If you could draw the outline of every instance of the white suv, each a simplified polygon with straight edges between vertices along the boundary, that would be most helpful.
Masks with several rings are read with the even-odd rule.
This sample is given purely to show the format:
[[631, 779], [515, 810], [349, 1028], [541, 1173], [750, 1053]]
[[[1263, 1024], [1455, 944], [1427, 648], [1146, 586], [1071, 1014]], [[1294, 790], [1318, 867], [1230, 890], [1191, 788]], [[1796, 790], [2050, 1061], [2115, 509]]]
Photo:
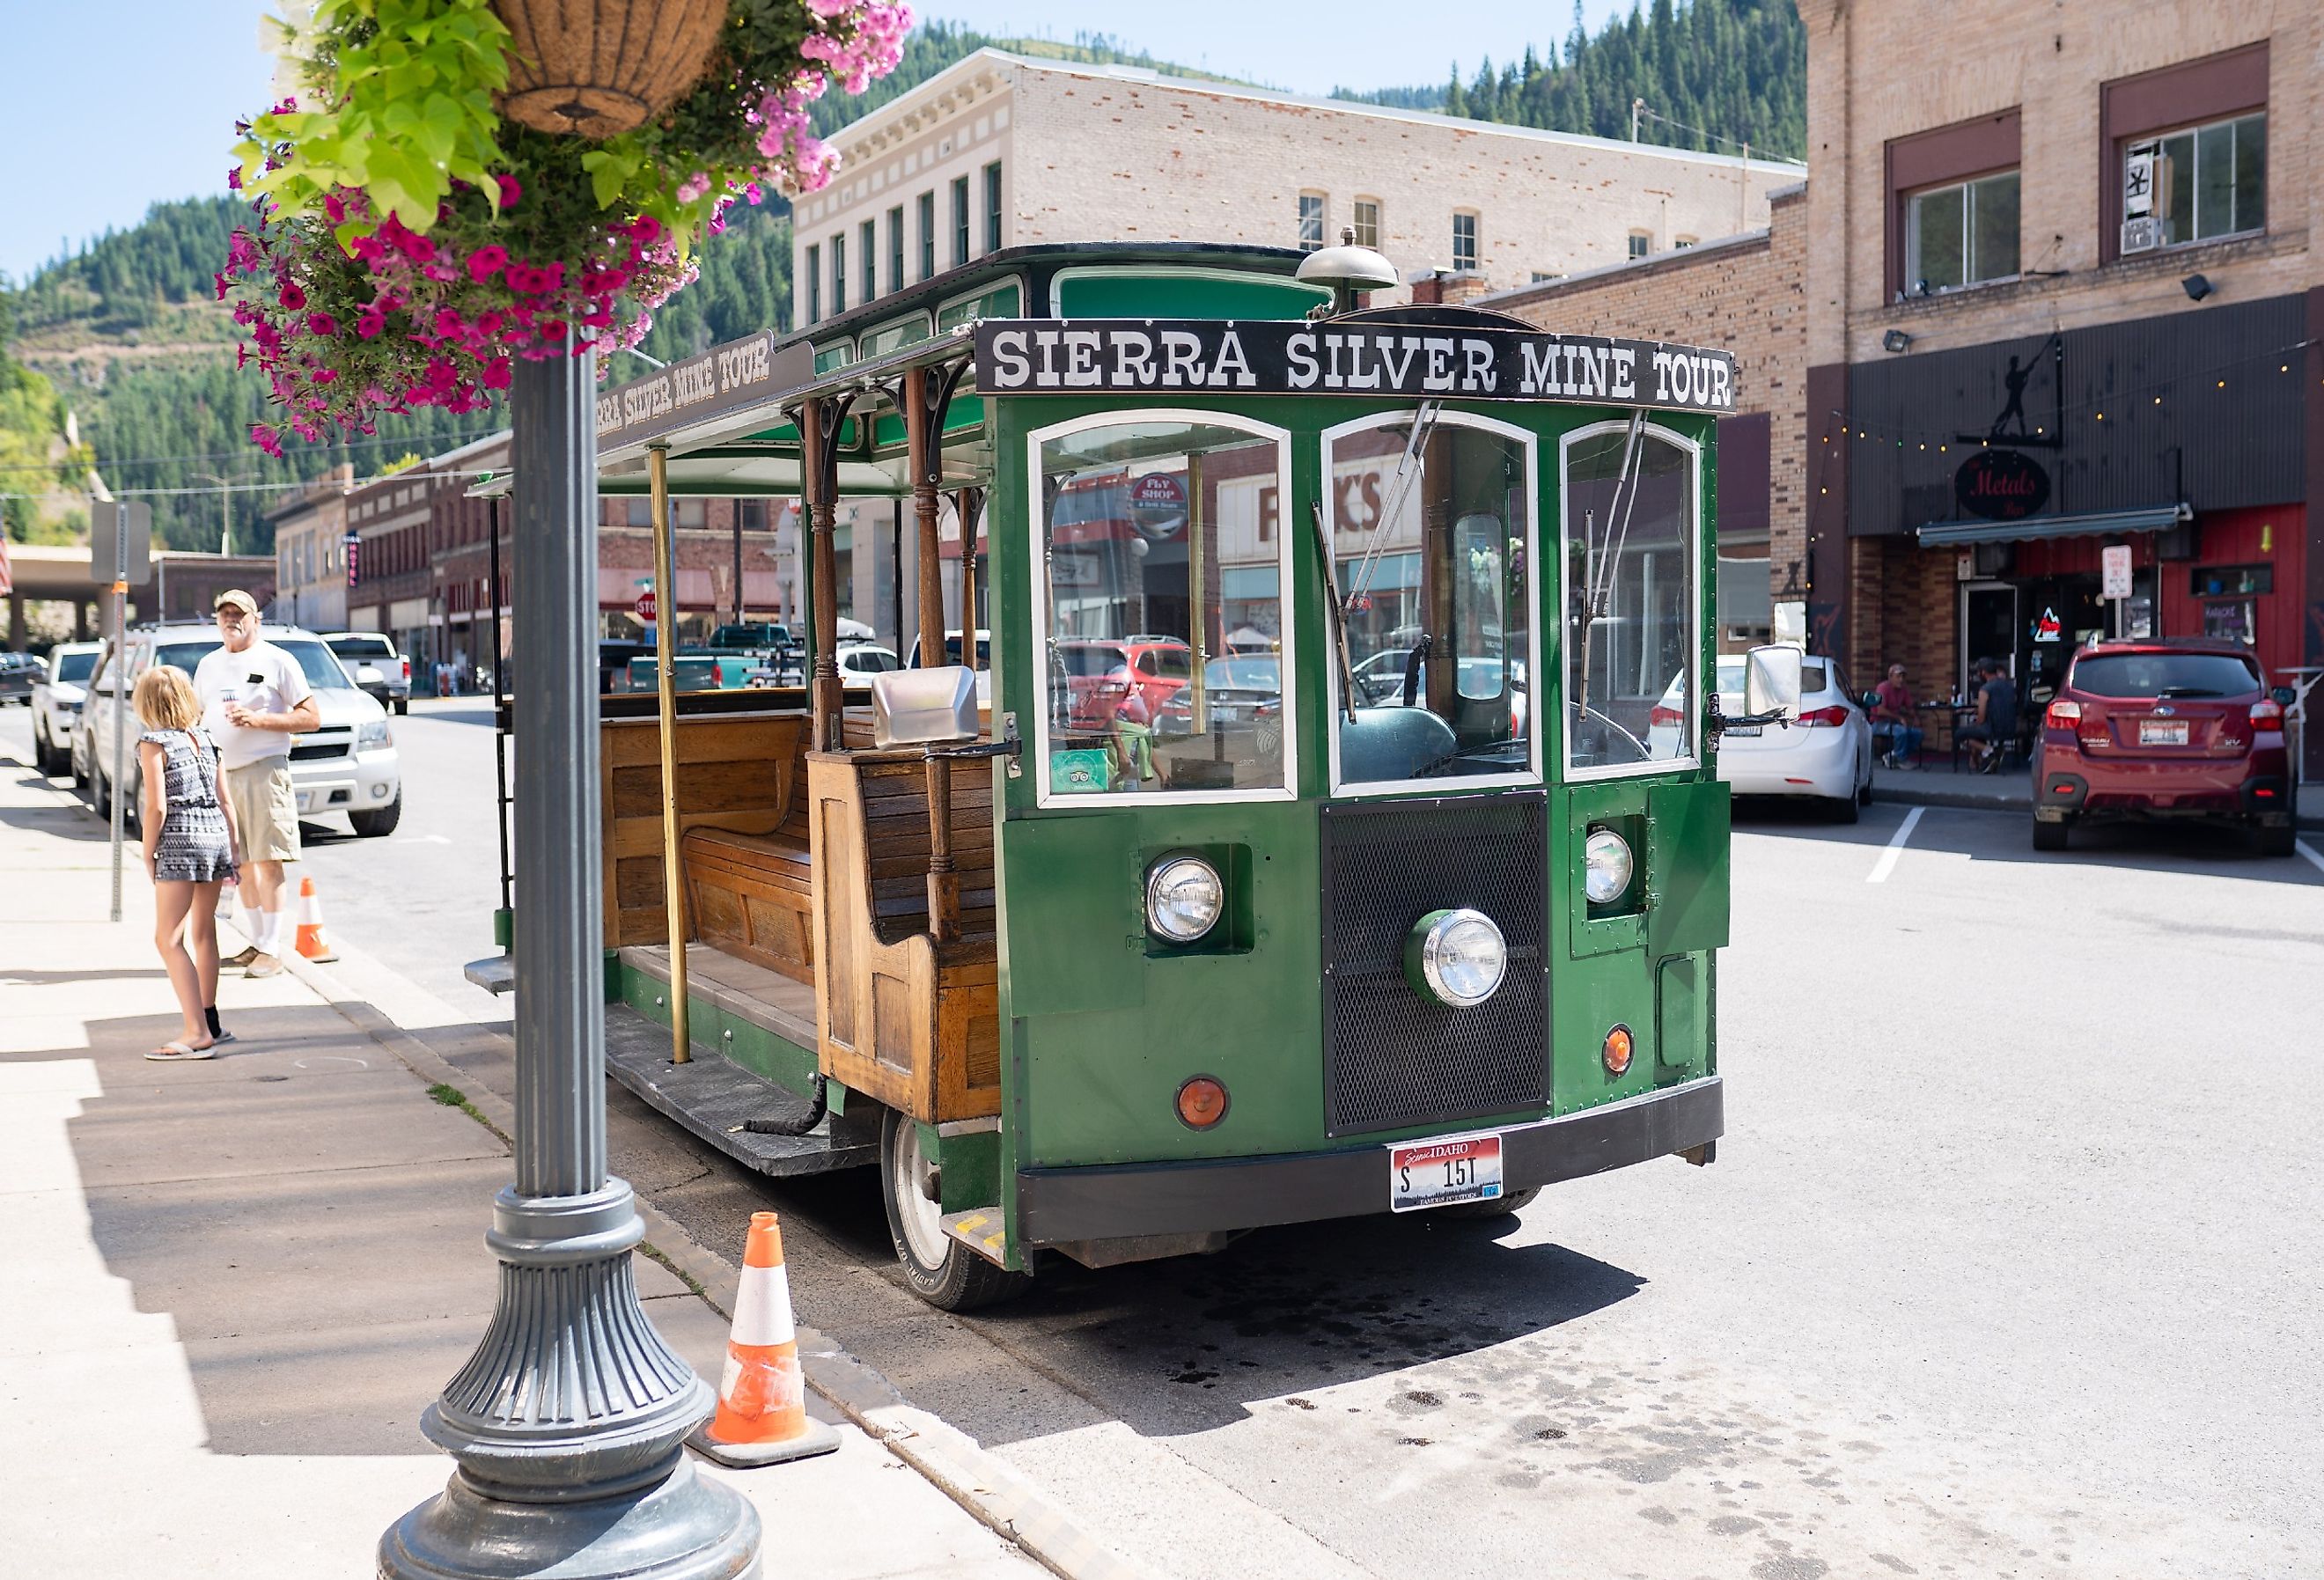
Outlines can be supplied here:
[[[384, 707], [356, 686], [320, 637], [296, 628], [267, 627], [262, 637], [298, 661], [318, 702], [320, 723], [316, 731], [292, 737], [289, 767], [301, 818], [346, 814], [356, 836], [383, 836], [394, 831], [401, 816], [400, 764]], [[117, 696], [109, 662], [98, 670], [89, 684], [81, 725], [73, 737], [71, 767], [75, 783], [91, 785], [96, 810], [109, 818], [112, 750], [111, 711]], [[215, 625], [189, 624], [133, 629], [127, 640], [127, 686], [153, 663], [170, 663], [191, 675], [204, 656], [222, 645]], [[125, 753], [128, 820], [135, 821], [139, 773], [134, 744], [139, 726], [133, 712], [122, 722], [129, 745]]]
[[97, 642], [60, 643], [49, 653], [47, 674], [34, 685], [30, 698], [34, 717], [34, 747], [37, 771], [47, 776], [66, 772], [72, 753], [72, 744], [85, 702], [85, 688], [103, 646]]

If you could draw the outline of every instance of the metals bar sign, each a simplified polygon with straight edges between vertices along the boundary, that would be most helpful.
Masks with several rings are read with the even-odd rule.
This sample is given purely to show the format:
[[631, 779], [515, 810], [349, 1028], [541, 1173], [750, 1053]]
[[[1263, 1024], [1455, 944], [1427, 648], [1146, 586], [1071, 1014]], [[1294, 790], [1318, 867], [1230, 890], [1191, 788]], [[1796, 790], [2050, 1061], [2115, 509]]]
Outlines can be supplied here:
[[976, 389], [983, 396], [1085, 393], [1386, 396], [1611, 404], [1724, 414], [1735, 411], [1735, 361], [1731, 352], [1666, 343], [1433, 323], [1109, 319], [995, 319], [978, 323], [975, 337]]

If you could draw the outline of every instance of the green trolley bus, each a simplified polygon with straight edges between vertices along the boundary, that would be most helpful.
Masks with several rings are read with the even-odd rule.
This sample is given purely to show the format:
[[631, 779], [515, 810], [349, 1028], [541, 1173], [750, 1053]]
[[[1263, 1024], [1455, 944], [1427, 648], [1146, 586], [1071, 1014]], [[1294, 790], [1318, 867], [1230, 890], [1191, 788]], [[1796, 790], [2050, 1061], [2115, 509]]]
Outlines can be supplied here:
[[[1715, 417], [1733, 408], [1733, 361], [1722, 350], [1554, 333], [1468, 307], [1362, 307], [1395, 273], [1367, 250], [1113, 245], [1009, 249], [785, 339], [753, 336], [603, 393], [596, 416], [600, 489], [652, 495], [665, 543], [669, 494], [782, 495], [803, 500], [807, 683], [789, 688], [603, 698], [601, 778], [609, 1069], [635, 1093], [739, 1160], [772, 1175], [876, 1165], [902, 1267], [926, 1299], [960, 1309], [1014, 1293], [1055, 1253], [1093, 1267], [1213, 1250], [1252, 1228], [1381, 1212], [1506, 1212], [1554, 1182], [1665, 1156], [1708, 1163], [1722, 1129], [1713, 960], [1728, 932], [1729, 794], [1712, 768], [1719, 727], [1774, 724], [1796, 705], [1797, 658], [1762, 649], [1750, 664], [1753, 717], [1720, 720], [1711, 687]], [[935, 661], [841, 684], [840, 533], [897, 634]]]

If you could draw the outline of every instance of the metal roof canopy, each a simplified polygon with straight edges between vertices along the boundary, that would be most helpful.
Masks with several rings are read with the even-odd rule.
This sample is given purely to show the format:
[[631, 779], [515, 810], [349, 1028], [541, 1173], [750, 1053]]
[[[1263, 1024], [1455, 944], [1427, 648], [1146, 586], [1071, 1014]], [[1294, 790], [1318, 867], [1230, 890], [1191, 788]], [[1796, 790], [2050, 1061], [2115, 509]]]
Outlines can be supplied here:
[[2191, 519], [2191, 509], [2183, 503], [2117, 511], [2049, 517], [2030, 517], [2015, 521], [1947, 521], [1926, 522], [1915, 530], [1921, 547], [1932, 548], [2009, 541], [2029, 541], [2084, 535], [2111, 535], [2160, 531]]

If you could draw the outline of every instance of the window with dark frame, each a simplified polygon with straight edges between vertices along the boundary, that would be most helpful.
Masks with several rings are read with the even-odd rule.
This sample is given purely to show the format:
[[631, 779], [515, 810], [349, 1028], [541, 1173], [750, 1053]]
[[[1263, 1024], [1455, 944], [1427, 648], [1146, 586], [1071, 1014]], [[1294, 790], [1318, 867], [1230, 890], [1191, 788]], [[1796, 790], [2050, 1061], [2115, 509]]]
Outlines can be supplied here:
[[1452, 217], [1452, 267], [1457, 272], [1475, 272], [1479, 265], [1478, 216], [1469, 212], [1455, 212]]
[[954, 179], [951, 184], [951, 201], [954, 240], [952, 263], [956, 268], [970, 262], [972, 239], [970, 208], [969, 179], [964, 175]]
[[936, 222], [935, 192], [931, 190], [920, 194], [918, 199], [920, 251], [919, 263], [919, 277], [923, 280], [932, 278], [936, 272]]
[[904, 212], [902, 206], [899, 205], [889, 209], [887, 219], [889, 233], [889, 291], [900, 291], [905, 286], [905, 253]]
[[2019, 171], [2012, 170], [1909, 194], [1904, 200], [1904, 277], [1908, 294], [1919, 295], [2014, 279], [2019, 273]]
[[862, 302], [869, 303], [879, 295], [877, 278], [878, 253], [876, 221], [867, 218], [860, 224], [860, 264]]
[[832, 263], [832, 311], [835, 316], [844, 313], [847, 309], [846, 240], [844, 233], [834, 235], [830, 242]]
[[983, 171], [984, 190], [985, 251], [988, 254], [1001, 250], [1003, 244], [1002, 171], [1000, 161], [986, 164]]
[[805, 250], [805, 273], [807, 289], [806, 320], [810, 325], [820, 321], [822, 314], [821, 264], [821, 248], [810, 244]]
[[1651, 251], [1651, 236], [1646, 232], [1633, 230], [1628, 237], [1628, 257], [1633, 260], [1646, 258]]

